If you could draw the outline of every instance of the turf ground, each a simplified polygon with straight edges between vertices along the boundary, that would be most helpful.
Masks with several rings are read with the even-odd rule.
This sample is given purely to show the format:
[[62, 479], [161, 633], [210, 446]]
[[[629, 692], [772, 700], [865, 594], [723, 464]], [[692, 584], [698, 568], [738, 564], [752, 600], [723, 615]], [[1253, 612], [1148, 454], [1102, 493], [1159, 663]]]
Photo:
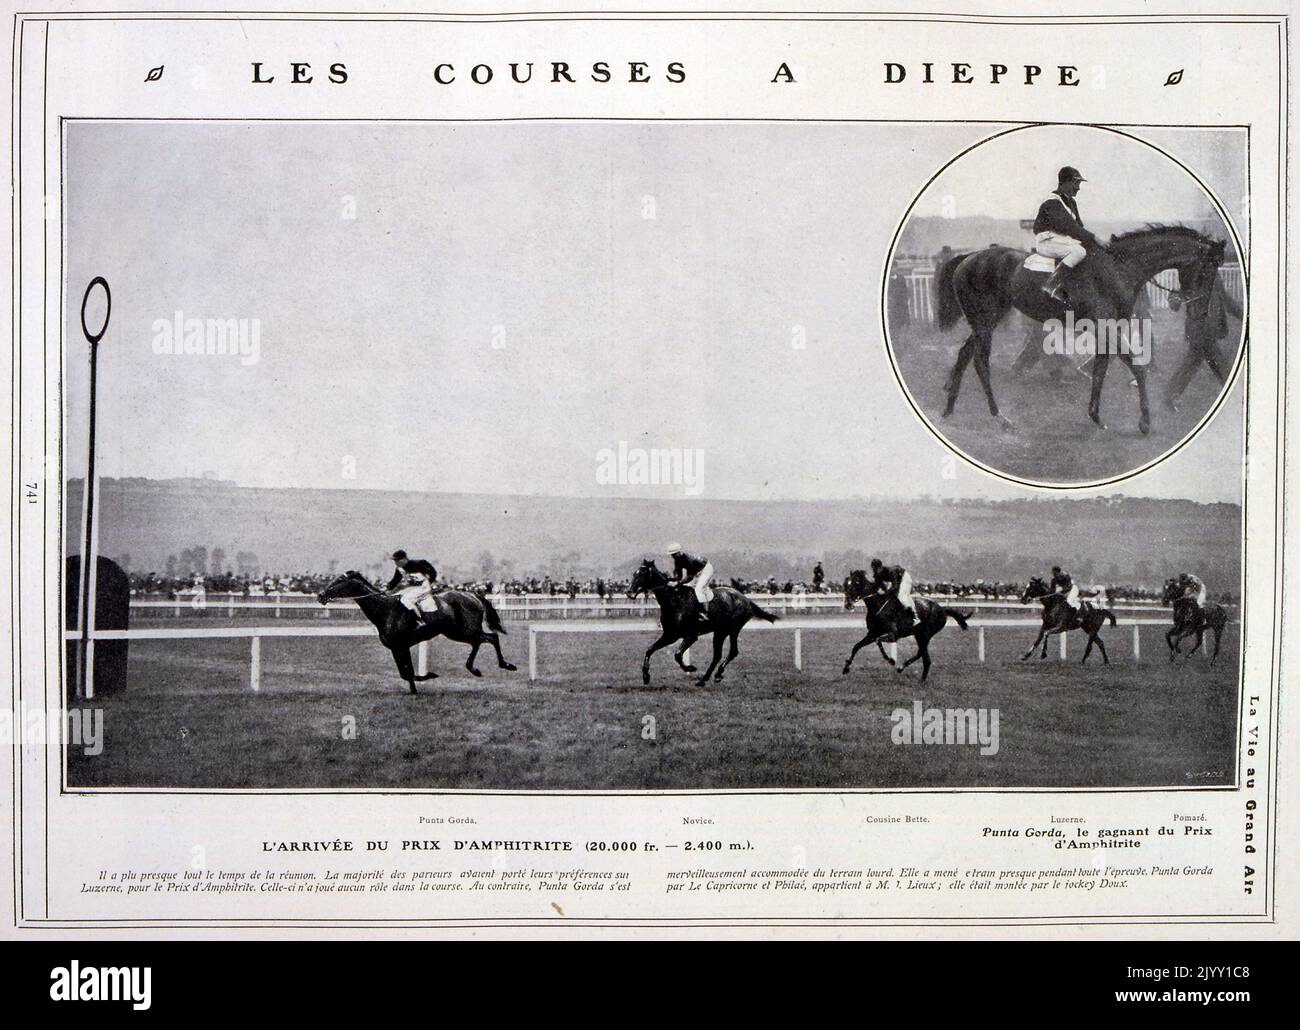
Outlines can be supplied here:
[[[919, 663], [900, 676], [887, 667], [874, 649], [860, 653], [851, 677], [841, 675], [842, 660], [859, 633], [843, 629], [803, 633], [803, 672], [793, 669], [790, 633], [742, 633], [740, 655], [722, 682], [698, 688], [662, 652], [654, 657], [652, 686], [642, 687], [638, 668], [648, 637], [638, 633], [541, 635], [537, 682], [527, 681], [527, 628], [511, 622], [504, 650], [521, 670], [503, 673], [481, 653], [481, 680], [462, 669], [466, 648], [439, 640], [433, 646], [432, 667], [442, 675], [410, 697], [385, 651], [373, 638], [263, 638], [261, 692], [248, 687], [249, 643], [246, 639], [132, 641], [128, 688], [94, 702], [104, 709], [105, 746], [98, 757], [69, 752], [69, 785], [208, 788], [626, 789], [1213, 785], [1233, 782], [1238, 694], [1237, 627], [1229, 625], [1217, 665], [1200, 658], [1168, 663], [1160, 626], [1142, 627], [1142, 662], [1132, 660], [1130, 627], [1107, 628], [1110, 666], [1093, 657], [1080, 667], [1083, 637], [1072, 633], [1068, 660], [1017, 660], [1034, 636], [1032, 628], [989, 628], [986, 663], [976, 659], [976, 636], [950, 626], [931, 644], [935, 663], [928, 683], [919, 684]], [[891, 742], [891, 712], [919, 699], [928, 707], [998, 709], [1000, 751], [986, 758], [970, 745], [900, 746]], [[654, 716], [654, 740], [643, 739], [646, 716]]]
[[[991, 359], [991, 377], [1001, 413], [1014, 423], [1014, 430], [1002, 430], [991, 416], [973, 364], [967, 368], [954, 414], [943, 420], [944, 384], [958, 350], [969, 331], [964, 320], [949, 332], [911, 325], [892, 334], [896, 362], [908, 389], [926, 417], [955, 448], [993, 468], [1026, 479], [1053, 482], [1082, 482], [1112, 477], [1138, 468], [1179, 444], [1218, 399], [1221, 385], [1206, 367], [1199, 370], [1181, 397], [1176, 414], [1164, 405], [1162, 392], [1183, 357], [1182, 318], [1163, 310], [1156, 312], [1154, 358], [1147, 368], [1152, 430], [1146, 437], [1138, 431], [1138, 398], [1127, 368], [1117, 357], [1110, 362], [1102, 396], [1103, 431], [1086, 418], [1091, 379], [1074, 370], [1079, 358], [1047, 357], [1021, 374], [1012, 368], [1023, 346], [1024, 321], [1011, 317], [995, 336]], [[1234, 322], [1228, 338], [1219, 345], [1226, 360], [1232, 361], [1239, 339]]]

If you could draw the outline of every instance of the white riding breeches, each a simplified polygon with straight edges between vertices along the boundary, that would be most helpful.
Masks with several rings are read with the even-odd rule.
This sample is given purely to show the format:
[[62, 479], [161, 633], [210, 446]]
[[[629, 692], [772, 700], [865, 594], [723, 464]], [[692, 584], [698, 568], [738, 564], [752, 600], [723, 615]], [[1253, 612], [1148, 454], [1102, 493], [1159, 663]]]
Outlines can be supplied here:
[[1036, 236], [1035, 249], [1039, 254], [1059, 260], [1067, 267], [1074, 268], [1086, 257], [1086, 250], [1079, 241], [1067, 236], [1050, 232], [1043, 232]]
[[402, 588], [398, 594], [399, 599], [404, 606], [413, 611], [433, 614], [438, 611], [437, 603], [433, 596], [433, 585], [423, 580]]
[[902, 606], [911, 608], [915, 614], [919, 617], [920, 613], [916, 605], [916, 600], [912, 592], [913, 585], [911, 576], [909, 572], [904, 571], [903, 575], [900, 582], [897, 595], [898, 600]]
[[1078, 585], [1074, 584], [1066, 595], [1066, 602], [1076, 609], [1080, 607], [1080, 597]]
[[1184, 596], [1194, 597], [1194, 598], [1199, 606], [1204, 607], [1207, 600], [1207, 589], [1203, 585], [1194, 595], [1189, 593]]
[[699, 573], [683, 584], [693, 589], [695, 596], [701, 605], [706, 605], [713, 599], [713, 592], [709, 585], [714, 573], [712, 562], [706, 562], [704, 567]]

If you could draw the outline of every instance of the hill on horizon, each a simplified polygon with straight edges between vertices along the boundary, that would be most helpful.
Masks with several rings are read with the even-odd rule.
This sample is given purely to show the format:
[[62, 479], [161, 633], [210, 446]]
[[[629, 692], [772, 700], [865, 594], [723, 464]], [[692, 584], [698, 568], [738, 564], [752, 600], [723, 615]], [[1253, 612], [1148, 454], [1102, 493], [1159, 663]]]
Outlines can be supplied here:
[[[1083, 499], [1048, 496], [1000, 501], [962, 499], [783, 501], [553, 497], [248, 487], [217, 479], [101, 479], [99, 550], [134, 572], [201, 572], [322, 573], [337, 569], [378, 570], [396, 547], [432, 559], [447, 578], [459, 580], [551, 575], [625, 577], [643, 556], [661, 556], [669, 539], [711, 558], [720, 577], [809, 579], [812, 562], [821, 559], [832, 582], [875, 555], [905, 564], [919, 580], [1020, 579], [1060, 563], [1085, 581], [1156, 585], [1174, 571], [1195, 570], [1217, 590], [1237, 591], [1240, 578], [1241, 508], [1234, 504], [1117, 496]], [[81, 480], [71, 480], [65, 497], [67, 553], [80, 553]]]

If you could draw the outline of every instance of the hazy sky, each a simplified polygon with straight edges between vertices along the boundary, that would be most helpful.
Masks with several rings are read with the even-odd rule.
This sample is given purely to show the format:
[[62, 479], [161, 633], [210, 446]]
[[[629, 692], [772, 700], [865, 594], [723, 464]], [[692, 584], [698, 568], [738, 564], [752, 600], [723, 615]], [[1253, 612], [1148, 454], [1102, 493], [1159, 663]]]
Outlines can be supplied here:
[[[880, 274], [897, 221], [921, 184], [952, 155], [992, 130], [985, 126], [499, 124], [469, 125], [70, 124], [66, 141], [68, 325], [76, 328], [83, 284], [103, 274], [113, 287], [113, 316], [101, 350], [100, 475], [167, 477], [210, 473], [245, 484], [598, 495], [597, 451], [631, 445], [704, 450], [703, 497], [814, 498], [863, 494], [1017, 496], [1025, 492], [956, 461], [912, 415], [889, 368], [877, 315]], [[1236, 478], [1203, 474], [1241, 461], [1239, 390], [1195, 447], [1121, 489], [1125, 492], [1238, 500]], [[259, 360], [154, 353], [154, 322], [182, 317], [259, 320]], [[71, 474], [84, 469], [85, 344], [70, 338], [68, 400]], [[1087, 154], [1069, 155], [1089, 176], [1133, 196], [1131, 172], [1092, 145]], [[1233, 192], [1232, 161], [1207, 158], [1206, 174]], [[1179, 217], [1160, 207], [1146, 217]]]

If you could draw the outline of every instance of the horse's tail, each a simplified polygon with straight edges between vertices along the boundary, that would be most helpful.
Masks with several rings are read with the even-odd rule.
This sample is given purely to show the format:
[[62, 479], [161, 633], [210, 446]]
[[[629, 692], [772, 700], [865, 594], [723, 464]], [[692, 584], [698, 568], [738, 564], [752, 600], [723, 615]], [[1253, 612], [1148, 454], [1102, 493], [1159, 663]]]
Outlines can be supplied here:
[[507, 632], [502, 623], [498, 613], [494, 606], [485, 594], [477, 594], [484, 607], [485, 617], [489, 627], [492, 631], [503, 634]]
[[751, 600], [750, 604], [752, 608], [752, 615], [764, 621], [771, 623], [778, 621], [780, 617], [767, 611]]
[[968, 630], [968, 618], [974, 614], [974, 609], [967, 613], [963, 613], [956, 609], [944, 607], [942, 610], [944, 614], [952, 618], [960, 627], [964, 631]]
[[970, 254], [962, 253], [949, 258], [937, 271], [934, 281], [937, 325], [941, 329], [951, 328], [964, 315], [957, 295], [953, 280], [957, 266]]

